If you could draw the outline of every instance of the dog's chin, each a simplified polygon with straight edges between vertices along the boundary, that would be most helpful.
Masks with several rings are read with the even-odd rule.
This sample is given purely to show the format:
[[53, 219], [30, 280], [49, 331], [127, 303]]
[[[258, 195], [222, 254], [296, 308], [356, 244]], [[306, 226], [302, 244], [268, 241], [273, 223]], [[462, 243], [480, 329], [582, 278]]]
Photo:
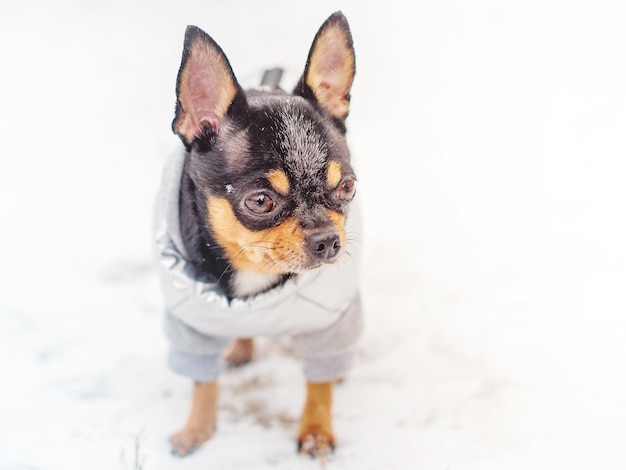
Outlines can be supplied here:
[[321, 269], [325, 266], [331, 265], [336, 263], [340, 260], [341, 256], [338, 256], [330, 260], [309, 259], [293, 263], [281, 263], [281, 265], [275, 265], [279, 272], [279, 274], [287, 275], [288, 274], [300, 274]]

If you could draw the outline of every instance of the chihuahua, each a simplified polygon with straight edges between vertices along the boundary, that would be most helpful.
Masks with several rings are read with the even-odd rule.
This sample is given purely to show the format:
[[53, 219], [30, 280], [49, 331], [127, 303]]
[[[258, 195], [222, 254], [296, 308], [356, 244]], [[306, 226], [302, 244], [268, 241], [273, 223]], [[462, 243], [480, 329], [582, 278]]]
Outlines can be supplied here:
[[324, 22], [314, 39], [301, 79], [290, 94], [278, 87], [280, 69], [267, 72], [260, 88], [244, 91], [238, 83], [227, 58], [213, 39], [196, 26], [188, 26], [176, 86], [177, 99], [172, 129], [185, 146], [166, 165], [157, 209], [156, 248], [166, 307], [166, 333], [171, 343], [168, 361], [173, 370], [194, 380], [191, 408], [186, 424], [170, 438], [174, 453], [183, 457], [198, 448], [214, 434], [218, 404], [218, 378], [222, 364], [243, 365], [254, 358], [254, 336], [290, 336], [294, 350], [301, 356], [306, 380], [306, 398], [297, 436], [299, 452], [322, 456], [335, 448], [331, 414], [333, 384], [347, 373], [354, 360], [356, 344], [363, 326], [358, 287], [359, 216], [353, 202], [356, 181], [345, 136], [355, 64], [352, 39], [347, 20], [339, 11]]

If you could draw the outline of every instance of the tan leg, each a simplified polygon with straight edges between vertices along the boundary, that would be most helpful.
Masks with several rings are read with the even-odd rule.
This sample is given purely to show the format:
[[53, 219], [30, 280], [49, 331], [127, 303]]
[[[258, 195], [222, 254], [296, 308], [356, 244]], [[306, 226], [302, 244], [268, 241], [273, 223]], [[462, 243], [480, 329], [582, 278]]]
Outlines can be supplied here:
[[216, 425], [217, 405], [219, 388], [217, 380], [213, 382], [201, 383], [194, 384], [192, 403], [190, 414], [186, 425], [178, 432], [171, 437], [170, 441], [172, 445], [172, 453], [181, 456], [185, 456], [198, 448], [206, 441], [212, 437]]
[[235, 341], [227, 352], [225, 358], [228, 366], [235, 367], [244, 365], [252, 361], [254, 353], [254, 344], [253, 339], [247, 338], [240, 338]]
[[300, 452], [307, 453], [313, 456], [322, 456], [326, 454], [334, 448], [336, 443], [332, 430], [332, 418], [331, 414], [332, 400], [332, 391], [334, 382], [317, 383], [307, 382], [307, 396], [301, 420], [298, 438], [298, 447]]

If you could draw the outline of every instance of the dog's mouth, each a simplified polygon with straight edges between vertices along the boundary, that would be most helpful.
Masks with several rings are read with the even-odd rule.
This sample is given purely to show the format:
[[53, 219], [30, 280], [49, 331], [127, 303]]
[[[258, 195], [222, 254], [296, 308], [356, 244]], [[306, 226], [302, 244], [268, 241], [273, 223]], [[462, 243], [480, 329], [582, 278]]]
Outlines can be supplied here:
[[[344, 251], [345, 239], [336, 229], [318, 229], [304, 234], [293, 234], [288, 237], [272, 237], [265, 233], [265, 237], [239, 244], [237, 248], [226, 247], [233, 269], [244, 269], [264, 273], [283, 274], [300, 273], [317, 269], [325, 265], [337, 262], [341, 257]], [[233, 254], [236, 248], [237, 253]]]
[[344, 251], [344, 242], [339, 232], [333, 228], [328, 229], [320, 229], [309, 232], [303, 236], [303, 241], [295, 245], [281, 244], [277, 245], [266, 253], [267, 258], [272, 267], [282, 274], [291, 273], [299, 273], [312, 270], [317, 269], [327, 264], [333, 264], [339, 260]]

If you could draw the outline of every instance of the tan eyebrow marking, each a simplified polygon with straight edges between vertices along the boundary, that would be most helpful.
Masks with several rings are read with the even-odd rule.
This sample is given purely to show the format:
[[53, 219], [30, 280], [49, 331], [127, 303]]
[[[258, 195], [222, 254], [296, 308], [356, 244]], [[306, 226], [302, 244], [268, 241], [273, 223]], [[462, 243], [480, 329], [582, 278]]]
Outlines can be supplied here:
[[341, 164], [335, 161], [331, 161], [328, 166], [327, 173], [327, 184], [329, 188], [334, 188], [338, 185], [340, 181], [342, 176], [341, 171]]
[[270, 171], [266, 176], [274, 190], [283, 195], [286, 195], [289, 191], [290, 185], [287, 176], [283, 170], [275, 169]]

